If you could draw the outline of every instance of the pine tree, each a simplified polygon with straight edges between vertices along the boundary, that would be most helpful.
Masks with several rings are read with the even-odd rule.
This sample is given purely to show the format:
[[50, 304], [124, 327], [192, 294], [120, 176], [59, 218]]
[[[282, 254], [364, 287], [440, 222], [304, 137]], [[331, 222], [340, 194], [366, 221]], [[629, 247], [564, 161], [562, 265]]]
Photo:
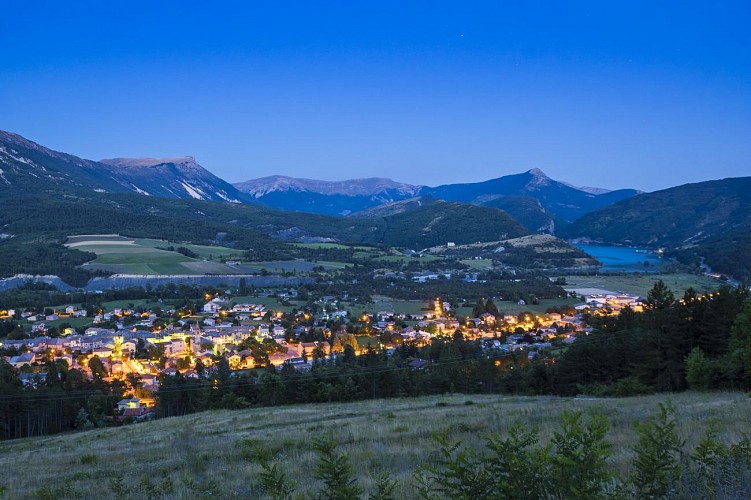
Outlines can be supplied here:
[[477, 302], [474, 307], [472, 311], [472, 317], [477, 318], [481, 316], [486, 312], [486, 308], [482, 298], [478, 298]]
[[740, 380], [743, 388], [747, 389], [751, 387], [751, 300], [747, 300], [743, 309], [736, 317], [731, 330], [731, 335], [728, 354], [730, 363], [732, 370]]
[[499, 311], [494, 303], [491, 298], [488, 298], [486, 303], [485, 306], [485, 311], [495, 317], [501, 316]]
[[648, 293], [647, 302], [647, 307], [650, 309], [656, 309], [660, 310], [665, 309], [674, 303], [675, 299], [673, 292], [670, 290], [662, 280], [658, 280], [653, 287]]

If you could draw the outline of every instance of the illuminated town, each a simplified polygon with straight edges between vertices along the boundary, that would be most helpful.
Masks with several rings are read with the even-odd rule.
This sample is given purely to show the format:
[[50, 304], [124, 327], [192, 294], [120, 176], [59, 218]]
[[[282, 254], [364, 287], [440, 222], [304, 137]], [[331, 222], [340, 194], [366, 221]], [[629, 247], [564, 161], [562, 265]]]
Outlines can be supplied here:
[[[144, 310], [136, 308], [114, 308], [110, 311], [81, 309], [71, 305], [39, 313], [31, 310], [0, 309], [0, 319], [19, 318], [29, 326], [33, 338], [1, 341], [3, 352], [18, 351], [17, 355], [5, 356], [5, 360], [17, 370], [23, 383], [31, 388], [45, 382], [47, 361], [63, 362], [68, 369], [77, 369], [92, 379], [97, 377], [110, 382], [119, 379], [130, 387], [116, 409], [124, 417], [145, 418], [151, 416], [155, 393], [163, 377], [178, 376], [197, 379], [209, 376], [224, 359], [232, 372], [272, 366], [280, 370], [286, 365], [297, 371], [310, 371], [316, 362], [332, 361], [349, 349], [356, 355], [374, 351], [390, 355], [401, 345], [424, 346], [439, 337], [452, 337], [459, 332], [464, 340], [478, 341], [487, 348], [503, 352], [524, 351], [531, 360], [542, 350], [551, 348], [554, 343], [569, 344], [592, 330], [586, 323], [586, 315], [616, 315], [625, 307], [637, 312], [642, 310], [642, 298], [633, 295], [592, 289], [583, 302], [572, 307], [567, 314], [557, 312], [508, 314], [484, 312], [476, 318], [455, 315], [449, 302], [437, 298], [419, 313], [406, 314], [389, 311], [363, 311], [356, 315], [337, 308], [339, 301], [331, 296], [318, 300], [317, 313], [304, 309], [287, 312], [271, 310], [260, 304], [239, 302], [229, 294], [205, 294], [202, 310]], [[88, 318], [91, 325], [75, 329], [67, 326], [55, 336], [48, 336], [48, 324], [70, 318]], [[423, 366], [424, 360], [416, 359], [415, 366]], [[104, 329], [102, 324], [115, 325]]]

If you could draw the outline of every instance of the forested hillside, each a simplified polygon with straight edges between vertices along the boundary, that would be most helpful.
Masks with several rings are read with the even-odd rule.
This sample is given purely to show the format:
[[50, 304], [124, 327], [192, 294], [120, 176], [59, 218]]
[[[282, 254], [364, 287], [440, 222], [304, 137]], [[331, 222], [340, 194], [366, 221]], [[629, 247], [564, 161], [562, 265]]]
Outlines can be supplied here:
[[657, 192], [642, 194], [588, 214], [563, 229], [562, 236], [572, 238], [587, 238], [608, 243], [655, 247], [664, 247], [685, 262], [699, 263], [703, 257], [713, 269], [740, 278], [748, 278], [751, 267], [751, 257], [747, 245], [751, 228], [751, 177], [725, 179], [684, 185]]
[[196, 200], [169, 200], [130, 194], [71, 193], [65, 196], [17, 195], [3, 195], [2, 200], [6, 208], [0, 213], [0, 226], [4, 235], [0, 243], [0, 253], [5, 263], [0, 274], [8, 277], [18, 273], [58, 275], [71, 284], [80, 286], [93, 275], [74, 267], [94, 257], [62, 246], [68, 235], [109, 233], [203, 244], [213, 243], [251, 251], [253, 260], [289, 258], [289, 249], [284, 241], [325, 240], [423, 248], [453, 241], [458, 243], [493, 240], [527, 234], [526, 230], [502, 211], [457, 203], [438, 202], [412, 211], [377, 219], [357, 219], [280, 211], [248, 205], [208, 202]]

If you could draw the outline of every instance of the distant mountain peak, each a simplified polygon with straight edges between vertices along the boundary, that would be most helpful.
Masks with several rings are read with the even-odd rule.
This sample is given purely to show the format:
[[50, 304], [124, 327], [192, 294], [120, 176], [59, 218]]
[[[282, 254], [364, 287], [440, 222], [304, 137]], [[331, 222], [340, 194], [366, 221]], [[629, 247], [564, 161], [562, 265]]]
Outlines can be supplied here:
[[165, 197], [187, 197], [204, 200], [236, 202], [247, 201], [247, 197], [238, 191], [231, 185], [215, 176], [196, 162], [194, 157], [190, 156], [182, 157], [158, 158], [125, 158], [103, 159], [99, 163], [105, 166], [114, 174], [126, 176], [132, 188], [138, 193]]
[[541, 187], [548, 186], [552, 181], [541, 169], [537, 168], [533, 168], [526, 172], [532, 176], [532, 178], [526, 186], [526, 189], [531, 190], [539, 189]]
[[146, 157], [142, 158], [123, 158], [103, 159], [99, 162], [109, 165], [114, 165], [132, 167], [148, 167], [170, 163], [178, 165], [187, 165], [185, 164], [197, 165], [194, 157], [190, 156], [183, 156], [185, 157], [163, 158], [150, 158]]
[[540, 178], [549, 179], [549, 178], [541, 169], [537, 168], [533, 168], [529, 170], [526, 172], [537, 178]]

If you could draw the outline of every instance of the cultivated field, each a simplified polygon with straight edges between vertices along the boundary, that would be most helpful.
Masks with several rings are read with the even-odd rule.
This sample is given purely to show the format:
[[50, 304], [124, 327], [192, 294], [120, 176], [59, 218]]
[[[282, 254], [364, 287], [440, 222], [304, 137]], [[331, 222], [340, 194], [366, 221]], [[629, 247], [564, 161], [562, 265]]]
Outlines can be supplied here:
[[[218, 260], [242, 256], [242, 252], [223, 247], [172, 243], [162, 240], [130, 238], [117, 235], [79, 235], [69, 237], [66, 245], [71, 248], [95, 253], [97, 257], [94, 261], [87, 263], [85, 267], [123, 274], [158, 275], [162, 274], [181, 275], [210, 274], [239, 274], [238, 269], [224, 264]], [[165, 250], [169, 247], [185, 247], [198, 257], [188, 257], [176, 251]]]
[[712, 418], [717, 422], [722, 441], [735, 442], [751, 428], [751, 399], [743, 394], [716, 393], [712, 394], [685, 393], [618, 399], [580, 399], [475, 395], [454, 395], [417, 398], [210, 412], [122, 427], [0, 443], [0, 488], [10, 498], [172, 498], [231, 497], [264, 498], [259, 485], [259, 450], [267, 455], [304, 491], [318, 490], [321, 484], [313, 477], [316, 455], [311, 449], [312, 438], [330, 434], [351, 460], [361, 486], [368, 492], [373, 475], [386, 471], [398, 480], [396, 498], [412, 498], [415, 494], [412, 471], [437, 457], [437, 449], [432, 437], [436, 432], [447, 431], [450, 437], [472, 447], [481, 447], [490, 431], [504, 433], [516, 422], [539, 428], [544, 443], [558, 427], [560, 413], [566, 410], [603, 411], [612, 426], [606, 438], [615, 446], [610, 462], [622, 474], [626, 474], [636, 437], [632, 429], [633, 422], [655, 414], [658, 402], [673, 401], [681, 434], [687, 439], [686, 445], [693, 448]]
[[252, 262], [239, 265], [237, 268], [251, 273], [255, 273], [264, 270], [275, 273], [288, 272], [301, 272], [305, 273], [310, 272], [315, 268], [321, 267], [325, 270], [336, 270], [345, 268], [348, 264], [340, 262], [319, 261], [314, 262], [299, 260], [291, 260], [289, 261], [268, 261]]

